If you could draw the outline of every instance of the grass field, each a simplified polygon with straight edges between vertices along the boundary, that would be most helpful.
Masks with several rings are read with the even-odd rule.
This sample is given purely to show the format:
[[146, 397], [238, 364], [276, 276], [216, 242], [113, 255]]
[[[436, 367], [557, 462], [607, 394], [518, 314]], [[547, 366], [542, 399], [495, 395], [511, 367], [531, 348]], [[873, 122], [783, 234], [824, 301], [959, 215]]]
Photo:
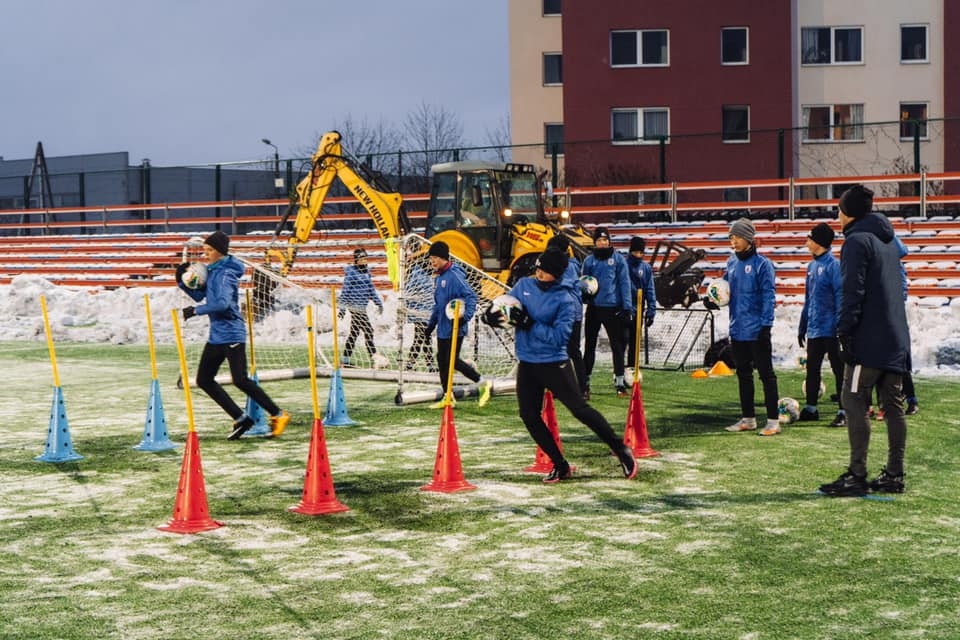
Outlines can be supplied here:
[[[360, 426], [324, 429], [336, 493], [349, 512], [312, 517], [287, 511], [300, 500], [313, 415], [308, 380], [272, 382], [266, 388], [295, 418], [282, 438], [225, 441], [229, 420], [197, 389], [192, 395], [210, 515], [226, 526], [192, 536], [157, 531], [173, 514], [184, 449], [159, 453], [134, 451], [143, 431], [151, 378], [146, 346], [57, 345], [58, 369], [74, 448], [84, 460], [54, 464], [34, 461], [44, 450], [54, 386], [45, 343], [0, 344], [0, 365], [6, 372], [0, 420], [0, 637], [41, 639], [334, 638], [956, 638], [960, 607], [960, 472], [955, 462], [960, 446], [960, 396], [956, 379], [918, 379], [921, 413], [908, 419], [907, 492], [891, 501], [817, 498], [814, 488], [844, 471], [847, 458], [846, 431], [804, 422], [771, 439], [722, 431], [738, 417], [735, 378], [696, 380], [681, 372], [645, 372], [643, 393], [651, 443], [663, 456], [643, 460], [637, 480], [626, 482], [601, 442], [558, 407], [565, 452], [579, 470], [571, 481], [549, 487], [521, 469], [533, 462], [536, 449], [518, 419], [513, 397], [495, 397], [483, 411], [467, 400], [456, 406], [455, 417], [464, 475], [478, 490], [450, 495], [419, 490], [431, 479], [441, 419], [439, 410], [393, 407], [394, 387], [345, 382], [349, 414]], [[160, 379], [170, 437], [182, 445], [188, 425], [174, 349], [159, 349]], [[599, 383], [594, 377], [595, 404], [621, 432], [629, 404]], [[800, 396], [801, 373], [781, 371], [781, 395]], [[878, 429], [869, 465], [875, 473], [885, 461], [885, 435]], [[330, 382], [319, 381], [322, 411]]]

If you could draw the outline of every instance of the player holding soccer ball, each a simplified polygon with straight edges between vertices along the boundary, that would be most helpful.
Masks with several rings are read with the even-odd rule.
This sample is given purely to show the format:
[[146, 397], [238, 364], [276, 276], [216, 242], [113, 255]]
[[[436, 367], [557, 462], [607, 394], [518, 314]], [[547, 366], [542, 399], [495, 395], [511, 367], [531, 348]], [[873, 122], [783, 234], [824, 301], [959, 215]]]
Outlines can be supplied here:
[[[516, 328], [515, 343], [518, 362], [516, 386], [520, 417], [532, 438], [553, 463], [553, 469], [542, 481], [551, 484], [572, 477], [572, 468], [561, 452], [541, 414], [544, 392], [547, 388], [579, 421], [589, 427], [604, 442], [619, 459], [624, 475], [628, 480], [636, 476], [637, 465], [631, 449], [615, 433], [606, 419], [583, 398], [568, 357], [567, 343], [576, 314], [576, 306], [580, 304], [573, 291], [574, 283], [564, 278], [568, 263], [568, 254], [550, 249], [540, 256], [534, 276], [523, 277], [508, 294], [520, 302], [510, 309], [508, 322]], [[500, 328], [504, 322], [503, 311], [493, 304], [483, 317], [484, 323]]]
[[[775, 294], [775, 271], [772, 262], [767, 258], [758, 254], [755, 244], [755, 227], [748, 218], [741, 218], [731, 223], [729, 237], [734, 254], [728, 260], [724, 277], [730, 288], [729, 313], [730, 337], [736, 368], [742, 418], [725, 430], [739, 432], [757, 429], [754, 394], [755, 390], [753, 375], [755, 367], [763, 387], [767, 423], [757, 435], [770, 436], [781, 433], [778, 408], [779, 400], [777, 378], [773, 367], [771, 337], [771, 331], [774, 320]], [[709, 309], [719, 307], [707, 298], [704, 303]]]
[[[431, 266], [437, 274], [434, 281], [434, 307], [426, 328], [427, 339], [437, 329], [437, 342], [436, 353], [441, 384], [445, 393], [449, 382], [448, 377], [451, 358], [454, 362], [454, 368], [473, 382], [479, 383], [479, 405], [484, 406], [489, 400], [492, 389], [492, 380], [481, 381], [481, 376], [475, 368], [460, 358], [460, 350], [469, 328], [469, 322], [476, 310], [477, 296], [466, 280], [461, 269], [450, 260], [449, 246], [444, 241], [437, 241], [430, 246], [428, 253]], [[457, 299], [462, 300], [455, 354], [451, 352], [453, 330], [452, 307], [448, 313], [448, 306]], [[433, 405], [434, 408], [442, 408], [445, 401], [441, 400]]]
[[229, 254], [229, 237], [221, 231], [215, 231], [206, 238], [203, 245], [204, 258], [207, 264], [207, 280], [195, 288], [188, 287], [183, 280], [190, 266], [187, 262], [177, 266], [176, 275], [177, 286], [195, 301], [202, 304], [184, 307], [181, 312], [185, 322], [196, 315], [208, 315], [210, 324], [208, 340], [202, 352], [196, 375], [197, 385], [235, 420], [228, 439], [236, 440], [254, 425], [254, 421], [226, 392], [215, 377], [224, 360], [228, 361], [233, 384], [270, 414], [271, 434], [276, 437], [284, 431], [290, 419], [289, 413], [281, 410], [259, 385], [249, 377], [245, 349], [247, 336], [246, 323], [239, 310], [239, 281], [245, 270], [242, 262]]

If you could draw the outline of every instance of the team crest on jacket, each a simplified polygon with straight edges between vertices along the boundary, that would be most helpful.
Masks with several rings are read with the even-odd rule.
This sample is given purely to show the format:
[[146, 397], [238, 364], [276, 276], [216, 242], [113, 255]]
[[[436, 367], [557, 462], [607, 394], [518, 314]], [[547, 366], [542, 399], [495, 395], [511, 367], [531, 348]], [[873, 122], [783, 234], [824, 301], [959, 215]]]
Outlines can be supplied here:
[[822, 266], [818, 266], [817, 271], [817, 276], [822, 275], [824, 269]]
[[440, 284], [441, 288], [445, 288], [447, 284], [447, 282], [445, 281], [441, 281]]
[[747, 275], [748, 274], [752, 273], [752, 265], [746, 265], [744, 271]]
[[614, 264], [614, 260], [611, 256], [611, 258], [608, 258], [607, 261], [608, 266], [613, 266]]

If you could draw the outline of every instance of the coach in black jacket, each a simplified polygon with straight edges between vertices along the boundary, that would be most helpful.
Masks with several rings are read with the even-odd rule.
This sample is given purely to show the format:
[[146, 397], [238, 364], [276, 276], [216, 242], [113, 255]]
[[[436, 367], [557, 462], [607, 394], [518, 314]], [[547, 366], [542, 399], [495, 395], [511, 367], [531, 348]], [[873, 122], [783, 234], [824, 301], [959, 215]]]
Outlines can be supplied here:
[[[819, 487], [822, 493], [835, 496], [863, 496], [868, 490], [898, 493], [904, 491], [903, 468], [906, 434], [901, 376], [910, 370], [910, 339], [905, 310], [900, 257], [892, 225], [885, 215], [871, 211], [873, 192], [859, 184], [842, 193], [839, 203], [839, 219], [843, 227], [844, 241], [841, 251], [841, 297], [837, 331], [842, 358], [845, 364], [841, 402], [846, 410], [850, 453], [849, 469], [837, 481]], [[866, 479], [870, 424], [867, 414], [874, 386], [878, 389], [887, 429], [888, 443], [887, 463], [877, 478], [868, 483]]]

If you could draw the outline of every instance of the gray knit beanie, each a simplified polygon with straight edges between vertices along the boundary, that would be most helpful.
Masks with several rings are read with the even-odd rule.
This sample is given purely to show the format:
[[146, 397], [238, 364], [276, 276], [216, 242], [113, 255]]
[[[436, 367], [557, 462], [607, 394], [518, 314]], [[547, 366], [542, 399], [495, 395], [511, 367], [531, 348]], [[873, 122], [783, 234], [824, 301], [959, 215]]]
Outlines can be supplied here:
[[753, 223], [749, 219], [744, 217], [737, 220], [732, 223], [729, 230], [729, 236], [737, 236], [747, 241], [748, 243], [753, 244], [756, 231]]

